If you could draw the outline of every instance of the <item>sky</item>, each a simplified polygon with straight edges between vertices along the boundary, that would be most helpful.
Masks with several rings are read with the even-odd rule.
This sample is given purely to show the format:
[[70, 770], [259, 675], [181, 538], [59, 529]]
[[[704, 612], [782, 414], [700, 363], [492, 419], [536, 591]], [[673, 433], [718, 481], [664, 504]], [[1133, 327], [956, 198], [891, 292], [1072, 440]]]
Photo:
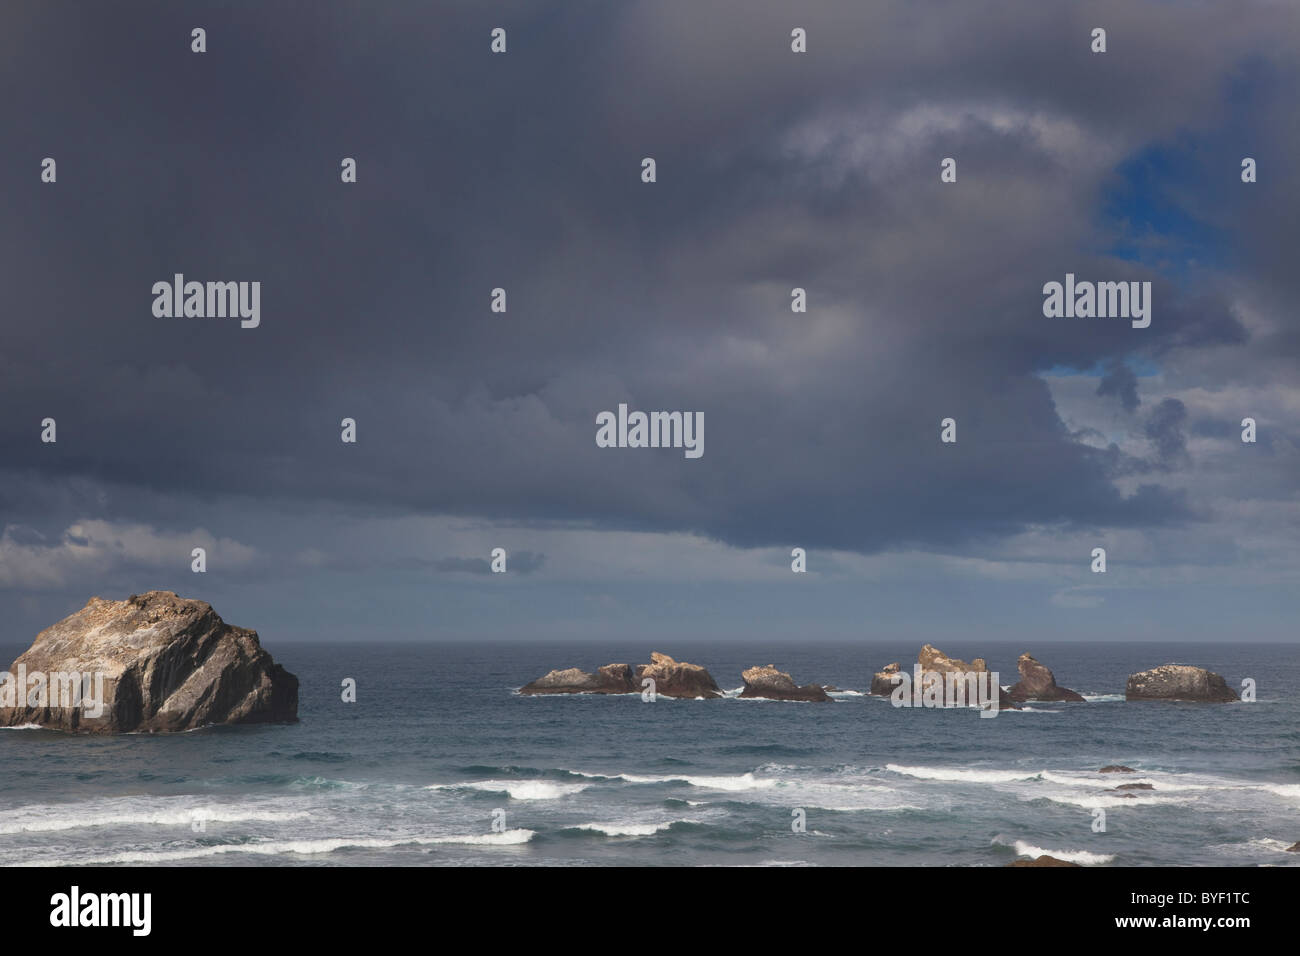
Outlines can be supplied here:
[[[1300, 273], [1298, 269], [1300, 8], [1294, 2], [851, 2], [847, 0], [153, 3], [21, 2], [0, 5], [0, 275], [6, 291], [0, 358], [0, 642], [22, 643], [89, 600], [161, 588], [209, 601], [226, 620], [278, 640], [634, 640], [688, 652], [692, 641], [1104, 641], [1295, 641], [1300, 598]], [[596, 446], [596, 415], [619, 407], [704, 414], [704, 452]], [[260, 281], [261, 320], [156, 317], [152, 287], [179, 272], [192, 281]], [[1078, 280], [1151, 282], [1151, 322], [1045, 317], [1043, 285]], [[807, 573], [791, 571], [792, 548], [807, 552]], [[1257, 182], [1242, 183], [1242, 158], [1256, 160]], [[490, 571], [492, 549], [506, 550], [506, 573]], [[807, 53], [791, 51], [792, 29], [806, 30]], [[492, 289], [506, 289], [507, 312], [491, 311]], [[356, 443], [341, 441], [341, 419], [356, 420]], [[807, 312], [791, 311], [793, 288], [806, 289]], [[1257, 442], [1241, 441], [1244, 417], [1257, 421]], [[941, 442], [940, 421], [952, 417], [958, 440]], [[943, 159], [956, 159], [956, 182], [940, 181]], [[206, 572], [191, 570], [192, 548], [206, 549]], [[342, 182], [343, 158], [356, 159], [356, 183]], [[191, 51], [193, 28], [206, 30], [206, 53]], [[490, 50], [495, 27], [506, 30], [506, 53]], [[43, 158], [56, 159], [56, 182], [42, 182]]]

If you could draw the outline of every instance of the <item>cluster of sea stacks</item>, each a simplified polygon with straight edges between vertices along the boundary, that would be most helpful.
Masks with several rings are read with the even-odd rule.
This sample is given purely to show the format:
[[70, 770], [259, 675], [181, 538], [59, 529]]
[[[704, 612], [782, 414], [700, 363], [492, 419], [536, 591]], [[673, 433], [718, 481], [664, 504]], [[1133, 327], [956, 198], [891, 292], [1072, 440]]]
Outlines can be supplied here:
[[[653, 679], [655, 694], [673, 698], [720, 698], [726, 696], [704, 666], [677, 661], [665, 654], [653, 652], [650, 665], [609, 664], [589, 673], [578, 668], [556, 669], [518, 689], [522, 695], [573, 694], [638, 694], [647, 688], [646, 679]], [[1168, 664], [1129, 676], [1125, 699], [1218, 702], [1237, 701], [1238, 697], [1220, 675], [1192, 665]], [[1078, 692], [1058, 685], [1051, 670], [1026, 652], [1018, 658], [1019, 681], [1007, 688], [999, 688], [999, 709], [1015, 709], [1027, 702], [1082, 702], [1086, 699]], [[837, 689], [832, 685], [798, 685], [791, 676], [770, 664], [742, 671], [743, 688], [738, 697], [778, 700], [828, 702]], [[953, 658], [927, 643], [919, 652], [917, 664], [926, 690], [938, 675], [983, 674], [989, 670], [983, 657], [968, 662]], [[896, 661], [874, 674], [869, 694], [889, 697], [908, 675]]]
[[[78, 612], [42, 631], [5, 674], [0, 672], [6, 706], [0, 706], [0, 726], [37, 725], [51, 729], [96, 734], [185, 731], [208, 725], [297, 721], [298, 679], [274, 661], [260, 645], [257, 632], [226, 624], [206, 602], [178, 597], [174, 592], [155, 590], [116, 602], [94, 597]], [[92, 689], [94, 699], [78, 699], [78, 706], [60, 706], [72, 681]]]
[[[79, 611], [40, 633], [27, 651], [0, 678], [0, 726], [32, 725], [84, 733], [163, 732], [185, 731], [206, 725], [296, 721], [299, 681], [262, 650], [256, 632], [227, 625], [206, 602], [178, 597], [174, 592], [155, 590], [117, 602], [94, 597]], [[672, 698], [721, 698], [726, 696], [706, 668], [654, 652], [648, 665], [608, 664], [591, 673], [575, 668], [553, 671], [519, 689], [522, 695], [653, 693]], [[1130, 700], [1238, 701], [1238, 696], [1219, 675], [1190, 665], [1168, 664], [1128, 677], [1126, 696]], [[834, 685], [800, 684], [770, 663], [743, 670], [740, 697], [788, 701], [830, 702]], [[1008, 709], [1029, 701], [1058, 702], [1083, 701], [1081, 694], [1057, 685], [1052, 671], [1026, 653], [1018, 657], [1019, 682], [999, 690], [999, 708]], [[95, 676], [94, 706], [62, 706], [59, 699], [32, 697], [29, 682], [39, 673], [44, 681], [68, 683], [71, 675]], [[926, 643], [916, 661], [924, 690], [945, 674], [983, 674], [989, 671], [985, 659], [962, 662]], [[894, 662], [873, 675], [869, 693], [889, 697], [908, 675]]]
[[[1128, 676], [1125, 699], [1212, 702], [1238, 701], [1239, 697], [1218, 674], [1191, 665], [1168, 664]], [[1013, 709], [1026, 702], [1084, 702], [1085, 698], [1076, 691], [1059, 686], [1052, 671], [1028, 653], [1022, 653], [1017, 661], [1020, 680], [1001, 691], [1000, 704], [1001, 709]], [[970, 663], [950, 657], [930, 644], [925, 644], [919, 653], [917, 664], [922, 673], [954, 674], [987, 672], [987, 664], [983, 658], [976, 658]], [[870, 691], [873, 695], [890, 696], [901, 681], [903, 673], [900, 663], [894, 662], [873, 675]]]
[[[569, 694], [619, 694], [640, 693], [652, 687], [646, 680], [652, 680], [654, 694], [672, 698], [712, 699], [726, 696], [707, 669], [702, 666], [678, 661], [663, 653], [653, 651], [649, 665], [607, 664], [590, 673], [577, 668], [556, 669], [520, 688], [518, 693], [526, 695]], [[744, 698], [822, 702], [832, 701], [826, 686], [813, 684], [799, 686], [790, 675], [770, 664], [748, 668], [742, 672], [743, 688], [738, 696]]]
[[[576, 668], [554, 670], [519, 689], [525, 695], [558, 694], [617, 694], [640, 693], [651, 686], [645, 681], [652, 680], [654, 694], [672, 698], [720, 698], [725, 696], [710, 673], [703, 666], [677, 661], [664, 653], [652, 652], [651, 663], [633, 666], [625, 663], [604, 665], [591, 674]], [[788, 674], [768, 665], [764, 667], [752, 667], [743, 672], [744, 688], [741, 697], [810, 701], [831, 701], [825, 687], [813, 684], [798, 687]]]

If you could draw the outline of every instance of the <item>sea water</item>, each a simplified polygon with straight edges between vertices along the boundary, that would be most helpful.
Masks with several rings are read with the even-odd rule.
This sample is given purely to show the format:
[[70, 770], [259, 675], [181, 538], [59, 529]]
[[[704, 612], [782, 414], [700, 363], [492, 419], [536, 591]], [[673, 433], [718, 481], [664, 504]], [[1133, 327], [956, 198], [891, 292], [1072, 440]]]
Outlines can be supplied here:
[[[1037, 704], [982, 720], [977, 711], [893, 707], [887, 698], [866, 696], [872, 673], [893, 660], [911, 667], [917, 644], [697, 644], [666, 639], [651, 647], [618, 644], [271, 644], [273, 656], [301, 679], [299, 724], [206, 728], [184, 734], [84, 737], [36, 729], [0, 730], [0, 861], [6, 864], [337, 865], [998, 865], [1042, 853], [1097, 866], [1298, 865], [1300, 854], [1285, 852], [1300, 836], [1300, 648], [1295, 645], [1137, 643], [1005, 645], [935, 641], [946, 653], [967, 659], [980, 655], [1011, 684], [1018, 654], [1029, 650], [1087, 703]], [[844, 687], [831, 705], [739, 699], [644, 701], [640, 695], [519, 697], [515, 689], [553, 668], [646, 662], [652, 649], [705, 667], [733, 695], [745, 667], [772, 662], [798, 680]], [[1170, 661], [1216, 670], [1236, 689], [1249, 677], [1259, 685], [1254, 704], [1125, 703], [1126, 676]], [[342, 701], [344, 679], [356, 680], [356, 702]], [[1125, 764], [1137, 774], [1097, 773], [1106, 764]], [[1149, 783], [1153, 789], [1113, 791], [1121, 783]], [[0, 649], [10, 662], [24, 647]]]

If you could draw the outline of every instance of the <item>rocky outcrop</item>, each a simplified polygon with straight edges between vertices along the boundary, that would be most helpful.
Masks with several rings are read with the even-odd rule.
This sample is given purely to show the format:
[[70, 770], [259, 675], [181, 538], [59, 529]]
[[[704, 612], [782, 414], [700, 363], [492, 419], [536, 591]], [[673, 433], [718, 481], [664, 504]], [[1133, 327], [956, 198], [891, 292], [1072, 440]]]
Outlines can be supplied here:
[[777, 670], [772, 664], [764, 666], [754, 666], [742, 672], [744, 687], [739, 696], [745, 698], [762, 698], [787, 701], [802, 701], [829, 702], [833, 700], [821, 685], [811, 684], [802, 686], [796, 685], [790, 674]]
[[1136, 771], [1132, 768], [1121, 765], [1108, 765], [1101, 768], [1098, 772], [1101, 773], [1135, 773]]
[[609, 664], [600, 668], [594, 673], [585, 672], [578, 668], [556, 669], [519, 689], [521, 694], [572, 694], [581, 693], [614, 694], [632, 693], [639, 689], [634, 685], [632, 667], [627, 664]]
[[1018, 860], [1008, 864], [1009, 867], [1079, 867], [1081, 864], [1056, 858], [1049, 855], [1041, 855], [1032, 860]]
[[890, 696], [898, 683], [897, 677], [902, 673], [900, 663], [893, 662], [874, 674], [872, 680], [870, 688], [870, 694], [880, 696]]
[[1132, 675], [1126, 681], [1126, 700], [1164, 700], [1210, 702], [1231, 702], [1240, 700], [1237, 693], [1231, 689], [1220, 675], [1199, 667], [1179, 664], [1168, 664]]
[[[918, 662], [923, 672], [937, 672], [941, 674], [955, 674], [984, 673], [988, 672], [986, 661], [982, 658], [975, 658], [969, 664], [962, 660], [949, 657], [938, 649], [927, 643], [922, 648], [918, 656]], [[1007, 692], [999, 687], [999, 709], [1019, 709], [1018, 704], [1010, 698]]]
[[724, 696], [713, 678], [703, 666], [677, 661], [665, 654], [654, 652], [651, 656], [651, 665], [638, 665], [635, 674], [636, 688], [641, 689], [643, 680], [648, 677], [655, 681], [655, 690], [657, 694], [675, 698], [719, 698]]
[[1008, 689], [1008, 697], [1018, 702], [1032, 701], [1047, 702], [1057, 701], [1064, 702], [1084, 702], [1083, 696], [1072, 690], [1058, 686], [1051, 670], [1027, 653], [1023, 653], [1017, 660], [1021, 680]]
[[528, 695], [592, 693], [597, 694], [642, 693], [645, 678], [653, 679], [655, 694], [675, 698], [712, 698], [724, 696], [705, 667], [675, 660], [666, 654], [654, 652], [649, 665], [608, 664], [591, 673], [575, 668], [555, 670], [519, 689], [519, 694]]
[[1285, 852], [1293, 852], [1300, 853], [1300, 842], [1298, 842], [1287, 848]]
[[[257, 632], [226, 624], [206, 602], [182, 598], [169, 591], [150, 591], [118, 602], [92, 597], [83, 609], [39, 633], [31, 647], [13, 663], [6, 678], [0, 671], [0, 724], [12, 726], [32, 723], [55, 729], [87, 733], [160, 732], [187, 731], [204, 725], [297, 721], [298, 679], [272, 660], [260, 644]], [[32, 683], [39, 673], [44, 692]]]
[[1129, 783], [1125, 784], [1121, 784], [1112, 789], [1115, 791], [1140, 790], [1155, 790], [1154, 786], [1149, 783]]

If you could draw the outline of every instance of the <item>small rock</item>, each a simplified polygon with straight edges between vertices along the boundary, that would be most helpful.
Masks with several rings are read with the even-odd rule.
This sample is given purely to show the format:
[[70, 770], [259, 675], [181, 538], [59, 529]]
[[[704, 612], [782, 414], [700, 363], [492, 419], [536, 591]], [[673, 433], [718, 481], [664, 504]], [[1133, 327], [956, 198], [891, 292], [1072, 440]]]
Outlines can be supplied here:
[[1010, 867], [1079, 867], [1081, 864], [1056, 858], [1049, 855], [1041, 855], [1032, 860], [1017, 860], [1006, 865]]
[[901, 673], [901, 665], [897, 662], [889, 664], [880, 671], [874, 674], [870, 688], [870, 694], [880, 696], [889, 697], [897, 685], [896, 677]]

